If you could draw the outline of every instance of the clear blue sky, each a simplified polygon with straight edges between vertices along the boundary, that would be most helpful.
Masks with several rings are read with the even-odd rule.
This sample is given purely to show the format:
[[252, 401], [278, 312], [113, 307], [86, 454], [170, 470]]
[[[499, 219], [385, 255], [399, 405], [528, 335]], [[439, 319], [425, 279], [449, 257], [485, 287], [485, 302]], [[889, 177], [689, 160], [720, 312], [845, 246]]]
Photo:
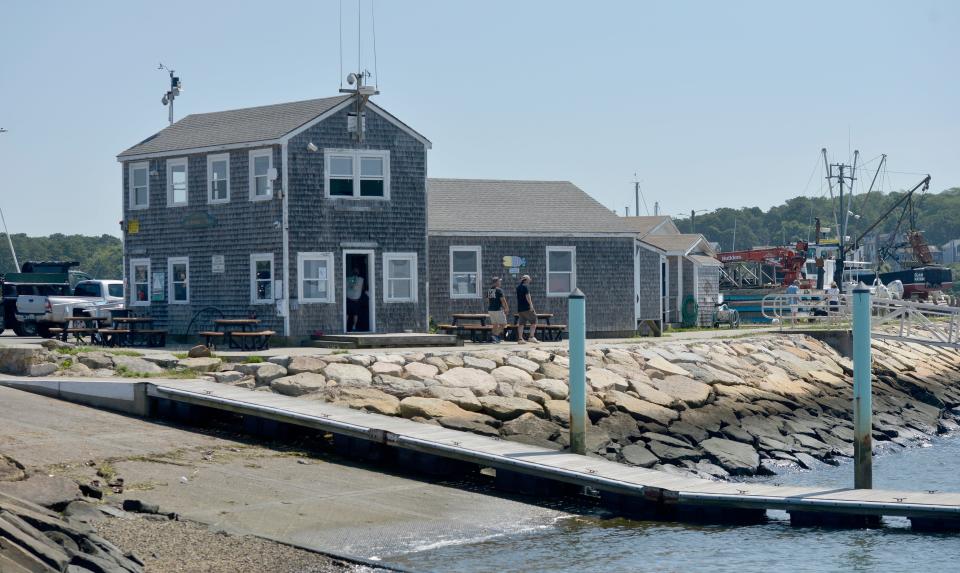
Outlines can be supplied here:
[[[431, 139], [430, 176], [570, 180], [618, 212], [633, 201], [633, 174], [638, 172], [650, 210], [658, 200], [668, 215], [704, 208], [774, 205], [800, 193], [819, 194], [821, 170], [807, 188], [821, 147], [829, 147], [834, 160], [846, 160], [852, 143], [868, 159], [887, 152], [891, 171], [932, 173], [934, 191], [960, 185], [960, 47], [960, 2], [711, 2], [409, 1], [375, 0], [380, 104]], [[165, 1], [161, 2], [4, 2], [0, 8], [0, 128], [0, 200], [12, 232], [118, 234], [122, 174], [115, 154], [166, 126], [166, 111], [160, 103], [168, 78], [156, 69], [159, 60], [178, 69], [186, 90], [176, 103], [176, 116], [333, 95], [339, 87], [338, 2]], [[345, 73], [356, 63], [356, 0], [343, 0]], [[918, 176], [892, 173], [889, 183], [896, 188], [913, 184]], [[370, 39], [364, 45], [364, 65], [373, 70]]]

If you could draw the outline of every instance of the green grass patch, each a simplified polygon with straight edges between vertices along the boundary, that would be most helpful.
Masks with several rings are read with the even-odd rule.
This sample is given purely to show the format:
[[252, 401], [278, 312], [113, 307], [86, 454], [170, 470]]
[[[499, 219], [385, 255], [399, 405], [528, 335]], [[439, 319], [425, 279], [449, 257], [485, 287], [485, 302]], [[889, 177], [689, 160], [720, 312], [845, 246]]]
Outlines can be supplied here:
[[115, 349], [110, 349], [98, 347], [86, 346], [76, 346], [74, 347], [57, 347], [54, 351], [60, 354], [65, 355], [75, 356], [82, 353], [101, 352], [107, 354], [118, 356], [125, 356], [138, 357], [142, 356], [142, 353], [133, 350]]
[[244, 363], [246, 364], [250, 364], [261, 363], [265, 362], [264, 358], [261, 356], [249, 356], [244, 359]]
[[98, 476], [102, 478], [108, 483], [112, 482], [116, 476], [116, 470], [111, 464], [107, 462], [102, 462], [98, 467], [96, 473]]
[[344, 349], [343, 349], [334, 350], [334, 351], [330, 353], [334, 355], [341, 354], [348, 354], [349, 352], [348, 350]]
[[65, 359], [59, 366], [59, 370], [66, 370], [73, 366], [73, 360], [71, 359]]

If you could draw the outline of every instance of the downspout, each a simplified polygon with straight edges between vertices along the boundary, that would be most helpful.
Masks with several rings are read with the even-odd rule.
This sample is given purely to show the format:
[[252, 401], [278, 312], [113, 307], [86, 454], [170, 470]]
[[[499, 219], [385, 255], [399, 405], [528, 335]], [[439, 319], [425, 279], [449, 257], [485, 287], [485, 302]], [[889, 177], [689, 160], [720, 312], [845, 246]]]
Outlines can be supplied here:
[[425, 280], [425, 314], [424, 331], [429, 333], [430, 325], [430, 248], [429, 225], [429, 196], [427, 161], [428, 157], [428, 147], [424, 144], [424, 168], [425, 228], [425, 271], [426, 275]]
[[677, 298], [676, 303], [677, 321], [678, 323], [682, 321], [681, 313], [682, 307], [683, 289], [683, 255], [678, 253], [677, 258], [678, 279], [677, 283]]
[[282, 246], [283, 266], [284, 284], [283, 301], [284, 337], [290, 337], [290, 280], [289, 257], [289, 230], [288, 203], [289, 187], [288, 144], [286, 141], [281, 144], [283, 176], [282, 181]]

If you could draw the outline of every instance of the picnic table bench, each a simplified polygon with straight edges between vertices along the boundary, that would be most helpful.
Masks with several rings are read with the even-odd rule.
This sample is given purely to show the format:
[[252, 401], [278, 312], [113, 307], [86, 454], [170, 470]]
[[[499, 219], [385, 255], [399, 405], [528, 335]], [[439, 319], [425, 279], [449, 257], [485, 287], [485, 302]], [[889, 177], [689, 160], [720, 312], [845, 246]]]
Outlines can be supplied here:
[[111, 319], [113, 328], [99, 328], [97, 331], [102, 345], [109, 346], [125, 347], [134, 346], [157, 347], [165, 346], [167, 331], [153, 328], [144, 328], [153, 324], [154, 319], [150, 317], [128, 317], [115, 317]]
[[93, 344], [99, 344], [99, 336], [98, 331], [102, 323], [106, 322], [110, 319], [99, 317], [93, 317], [85, 315], [67, 317], [64, 327], [50, 328], [49, 332], [55, 337], [66, 343], [72, 334], [75, 341], [80, 344], [88, 343]]
[[[455, 334], [460, 338], [479, 343], [491, 341], [492, 327], [489, 323], [489, 314], [471, 313], [453, 313], [450, 324], [441, 324], [437, 326], [438, 330]], [[550, 313], [538, 313], [537, 333], [543, 341], [561, 341], [566, 330], [566, 325], [560, 324], [550, 324], [554, 314]], [[504, 326], [503, 340], [517, 340], [516, 332], [519, 328], [519, 315], [514, 313], [514, 324]], [[524, 326], [526, 332], [528, 327]]]
[[271, 330], [254, 330], [260, 323], [259, 319], [252, 318], [214, 319], [213, 324], [221, 330], [198, 331], [198, 335], [204, 337], [206, 346], [213, 348], [223, 340], [230, 348], [245, 350], [264, 350], [269, 349], [270, 338], [277, 333]]

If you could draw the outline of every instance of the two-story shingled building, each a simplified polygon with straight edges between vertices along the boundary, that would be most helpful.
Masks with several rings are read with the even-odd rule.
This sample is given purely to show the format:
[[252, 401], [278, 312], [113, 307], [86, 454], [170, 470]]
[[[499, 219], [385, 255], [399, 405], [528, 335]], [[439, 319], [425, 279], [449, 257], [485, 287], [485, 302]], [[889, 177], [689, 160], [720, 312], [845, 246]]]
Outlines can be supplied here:
[[124, 260], [130, 307], [142, 307], [174, 334], [188, 334], [192, 323], [210, 306], [229, 316], [257, 315], [263, 326], [286, 336], [305, 336], [316, 331], [341, 332], [347, 329], [348, 292], [358, 295], [349, 305], [357, 317], [356, 331], [394, 332], [427, 330], [427, 248], [426, 181], [428, 140], [381, 108], [368, 102], [361, 117], [362, 141], [356, 137], [356, 98], [344, 96], [188, 116], [118, 155], [123, 167]]

